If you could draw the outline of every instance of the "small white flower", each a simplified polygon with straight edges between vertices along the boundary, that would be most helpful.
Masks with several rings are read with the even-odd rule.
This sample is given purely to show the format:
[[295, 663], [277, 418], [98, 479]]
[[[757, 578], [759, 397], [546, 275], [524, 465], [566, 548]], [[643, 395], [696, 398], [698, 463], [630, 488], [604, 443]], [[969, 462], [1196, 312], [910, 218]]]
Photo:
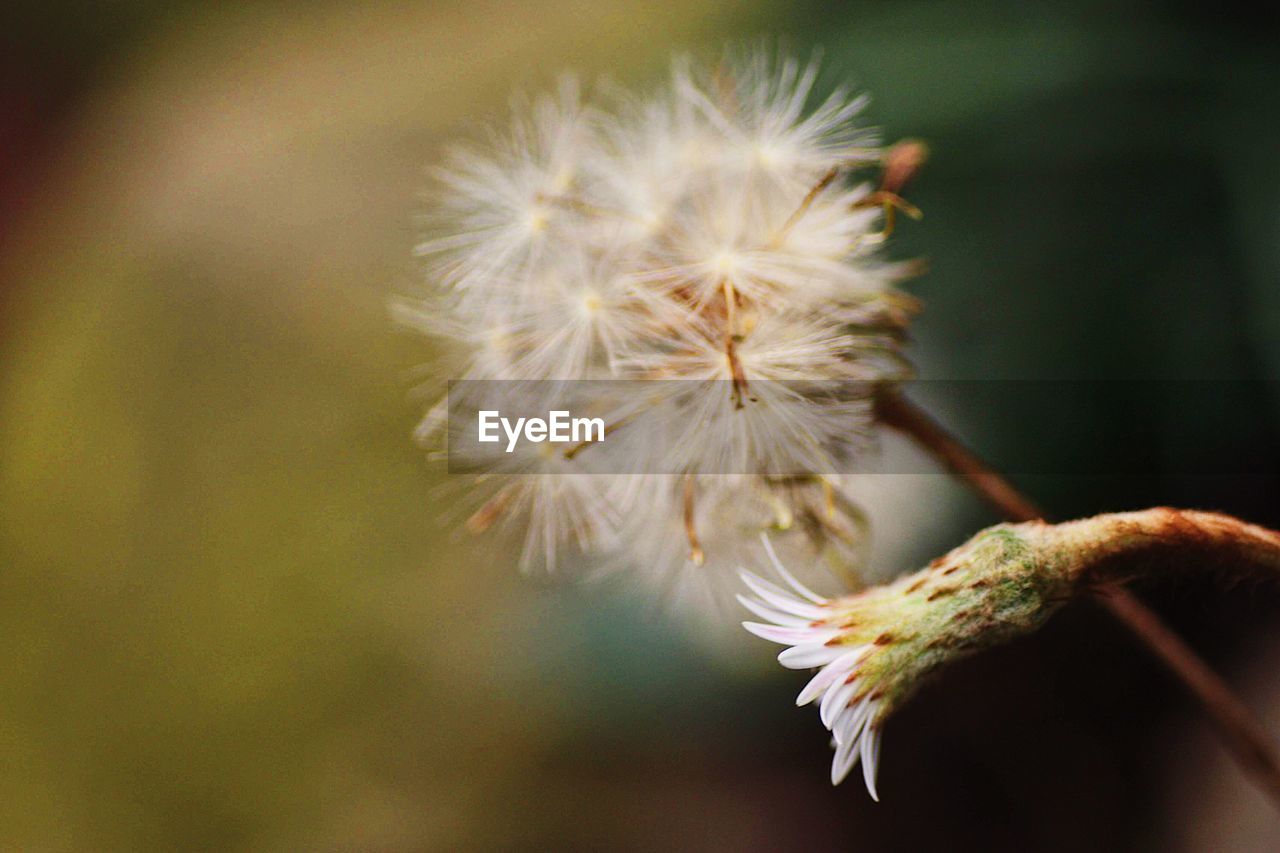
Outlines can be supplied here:
[[936, 673], [963, 658], [1038, 629], [1063, 604], [1106, 579], [1107, 572], [1133, 573], [1132, 564], [1115, 558], [1123, 553], [1141, 554], [1152, 566], [1151, 549], [1191, 540], [1205, 547], [1222, 543], [1246, 560], [1276, 561], [1278, 536], [1213, 514], [1160, 509], [1110, 515], [1056, 525], [1035, 522], [997, 525], [982, 532], [920, 570], [856, 593], [825, 599], [800, 583], [778, 559], [766, 537], [765, 549], [788, 590], [745, 571], [740, 574], [753, 595], [739, 595], [739, 602], [764, 621], [742, 623], [753, 634], [788, 646], [777, 659], [792, 669], [819, 668], [797, 698], [798, 705], [818, 701], [822, 723], [835, 735], [832, 782], [840, 782], [860, 759], [867, 784], [873, 798], [881, 729], [886, 719]]
[[835, 750], [831, 771], [832, 784], [839, 784], [861, 759], [865, 784], [872, 798], [878, 800], [876, 783], [881, 733], [881, 696], [876, 681], [863, 673], [862, 664], [875, 653], [876, 645], [861, 640], [843, 624], [836, 600], [820, 597], [794, 577], [779, 560], [767, 536], [760, 535], [773, 566], [791, 589], [784, 589], [744, 569], [740, 575], [755, 597], [738, 595], [740, 603], [765, 622], [743, 622], [743, 627], [759, 637], [789, 646], [777, 656], [782, 665], [792, 669], [820, 668], [797, 696], [797, 706], [819, 701], [820, 720], [833, 735]]

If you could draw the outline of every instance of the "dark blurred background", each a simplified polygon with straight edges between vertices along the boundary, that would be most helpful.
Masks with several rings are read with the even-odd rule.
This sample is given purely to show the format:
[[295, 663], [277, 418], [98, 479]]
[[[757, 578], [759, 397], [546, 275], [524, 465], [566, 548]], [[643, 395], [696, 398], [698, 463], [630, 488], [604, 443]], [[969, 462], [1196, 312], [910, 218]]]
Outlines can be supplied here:
[[[1035, 395], [986, 392], [979, 407], [924, 382], [914, 395], [987, 454], [1039, 461], [1018, 480], [1058, 517], [1161, 504], [1220, 509], [1277, 527], [1280, 518], [1280, 306], [1280, 32], [1254, 4], [961, 2], [844, 3], [401, 2], [16, 2], [0, 13], [0, 848], [40, 850], [191, 849], [1280, 850], [1280, 819], [1227, 758], [1199, 710], [1126, 633], [1087, 603], [1071, 607], [1038, 635], [948, 671], [887, 726], [878, 805], [857, 784], [829, 787], [827, 740], [812, 710], [792, 707], [803, 677], [777, 668], [770, 647], [739, 632], [684, 623], [622, 588], [525, 581], [501, 548], [459, 537], [440, 517], [442, 476], [409, 441], [420, 406], [406, 392], [431, 349], [390, 326], [386, 299], [413, 286], [414, 215], [439, 143], [500, 112], [511, 87], [541, 87], [565, 67], [640, 83], [658, 76], [674, 48], [713, 53], [727, 41], [782, 36], [799, 52], [824, 49], [827, 82], [850, 81], [874, 95], [870, 117], [890, 137], [926, 138], [934, 156], [909, 195], [927, 214], [899, 231], [898, 255], [927, 258], [931, 272], [910, 286], [927, 304], [912, 350], [926, 379], [1070, 379], [1048, 418]], [[1141, 591], [1280, 733], [1280, 583], [1202, 577], [1147, 584]], [[882, 476], [867, 485], [881, 575], [912, 568], [995, 519], [943, 476]], [[1217, 407], [1179, 389], [1183, 380], [1255, 380], [1257, 391]], [[1178, 442], [1191, 431], [1199, 459], [1222, 457], [1222, 470], [1186, 465]], [[1153, 406], [1128, 404], [1133, 387], [1162, 388]], [[1074, 471], [1082, 447], [1096, 464]]]

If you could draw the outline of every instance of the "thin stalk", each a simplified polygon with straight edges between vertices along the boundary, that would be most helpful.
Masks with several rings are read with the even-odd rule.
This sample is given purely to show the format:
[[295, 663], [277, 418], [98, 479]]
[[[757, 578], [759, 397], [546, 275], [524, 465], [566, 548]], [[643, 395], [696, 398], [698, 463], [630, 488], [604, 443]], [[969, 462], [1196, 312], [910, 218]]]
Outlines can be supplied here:
[[[1157, 615], [1127, 590], [1114, 583], [1096, 587], [1094, 597], [1149, 648], [1203, 705], [1235, 759], [1252, 781], [1280, 807], [1280, 757], [1270, 734], [1231, 689], [1178, 635], [1165, 625]], [[1032, 521], [1045, 516], [1033, 502], [924, 411], [895, 391], [885, 390], [877, 399], [878, 421], [912, 439], [1010, 521]]]

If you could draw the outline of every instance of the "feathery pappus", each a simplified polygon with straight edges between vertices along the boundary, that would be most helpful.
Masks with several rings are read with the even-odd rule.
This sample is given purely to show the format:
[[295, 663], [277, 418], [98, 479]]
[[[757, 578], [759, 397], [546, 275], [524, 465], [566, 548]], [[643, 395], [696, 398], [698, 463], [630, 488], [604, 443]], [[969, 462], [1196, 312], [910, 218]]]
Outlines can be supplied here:
[[[915, 302], [895, 287], [915, 269], [881, 257], [892, 209], [915, 211], [885, 186], [893, 155], [859, 119], [867, 100], [841, 88], [816, 99], [818, 67], [759, 50], [727, 58], [711, 70], [680, 58], [656, 93], [632, 94], [606, 86], [592, 99], [569, 77], [552, 93], [515, 102], [509, 124], [450, 152], [439, 169], [429, 217], [430, 236], [418, 247], [429, 287], [398, 306], [401, 319], [448, 344], [464, 363], [454, 387], [451, 398], [434, 406], [418, 431], [423, 442], [444, 443], [478, 472], [471, 530], [510, 526], [522, 535], [523, 569], [551, 571], [564, 562], [621, 569], [682, 600], [683, 589], [735, 583], [734, 568], [761, 530], [772, 530], [802, 574], [816, 566], [847, 573], [855, 563], [862, 534], [861, 515], [843, 493], [846, 472], [869, 443], [874, 388], [909, 376], [899, 349]], [[510, 406], [545, 411], [545, 399], [583, 382], [617, 382], [629, 390], [590, 402], [607, 424], [608, 441], [565, 449], [543, 443], [506, 459], [502, 447], [460, 443], [448, 407]], [[815, 392], [808, 383], [827, 383], [842, 393]], [[634, 382], [656, 389], [633, 394]]]

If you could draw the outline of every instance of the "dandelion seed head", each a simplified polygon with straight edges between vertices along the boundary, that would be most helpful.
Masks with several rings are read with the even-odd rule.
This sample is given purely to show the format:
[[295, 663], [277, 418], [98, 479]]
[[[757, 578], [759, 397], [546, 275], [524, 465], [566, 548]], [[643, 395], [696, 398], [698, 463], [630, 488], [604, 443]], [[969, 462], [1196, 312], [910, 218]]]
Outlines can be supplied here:
[[[902, 379], [910, 372], [897, 351], [909, 304], [895, 288], [908, 268], [880, 259], [881, 212], [862, 205], [877, 176], [863, 172], [881, 156], [875, 133], [859, 120], [866, 101], [841, 89], [816, 99], [817, 66], [758, 50], [729, 56], [713, 68], [680, 57], [658, 91], [638, 95], [607, 86], [589, 98], [571, 77], [549, 95], [515, 101], [510, 121], [478, 143], [456, 147], [438, 170], [429, 216], [430, 235], [419, 247], [428, 287], [399, 313], [417, 329], [448, 340], [464, 362], [453, 378], [571, 382], [577, 380], [681, 380], [701, 390], [661, 392], [618, 402], [608, 412], [611, 424], [626, 424], [607, 442], [629, 473], [598, 466], [600, 449], [555, 458], [548, 443], [534, 452], [479, 462], [486, 490], [501, 492], [506, 477], [521, 478], [497, 504], [486, 504], [478, 527], [524, 531], [522, 565], [552, 568], [571, 551], [669, 589], [673, 576], [701, 590], [734, 581], [733, 566], [761, 529], [771, 529], [805, 569], [848, 562], [857, 536], [828, 506], [839, 478], [783, 482], [794, 473], [830, 474], [867, 449], [873, 385]], [[849, 397], [807, 395], [774, 383], [812, 380], [866, 382], [865, 389]], [[418, 433], [425, 441], [445, 437], [441, 403], [433, 407]], [[565, 483], [536, 484], [534, 471], [551, 472]]]

